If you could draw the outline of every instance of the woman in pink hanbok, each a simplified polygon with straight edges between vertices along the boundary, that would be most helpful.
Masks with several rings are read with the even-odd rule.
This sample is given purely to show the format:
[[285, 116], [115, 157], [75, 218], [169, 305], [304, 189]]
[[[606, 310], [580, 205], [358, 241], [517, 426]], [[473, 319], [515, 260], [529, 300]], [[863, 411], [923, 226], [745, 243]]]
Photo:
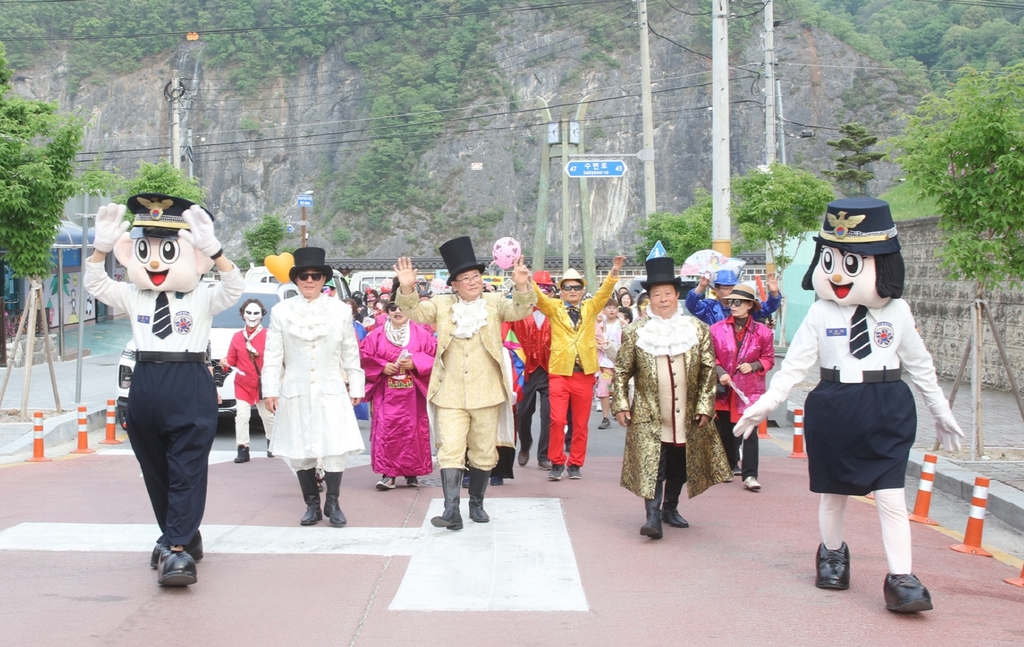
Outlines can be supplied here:
[[406, 476], [406, 485], [413, 487], [418, 485], [417, 477], [431, 473], [432, 465], [426, 395], [436, 352], [436, 340], [425, 327], [410, 321], [395, 303], [387, 305], [387, 319], [367, 335], [361, 346], [361, 362], [366, 375], [366, 396], [371, 405], [371, 457], [373, 471], [383, 476], [376, 489], [384, 491], [394, 488], [397, 477]]

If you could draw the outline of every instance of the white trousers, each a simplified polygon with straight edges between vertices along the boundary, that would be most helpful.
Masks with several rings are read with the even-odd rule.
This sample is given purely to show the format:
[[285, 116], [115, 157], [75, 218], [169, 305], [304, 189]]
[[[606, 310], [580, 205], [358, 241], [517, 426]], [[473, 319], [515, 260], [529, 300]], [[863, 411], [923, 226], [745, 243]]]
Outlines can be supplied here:
[[[288, 459], [291, 467], [294, 471], [312, 469], [318, 467], [322, 467], [325, 472], [344, 472], [347, 461], [347, 455], [341, 455], [337, 456], [330, 456], [319, 458], [293, 459]], [[322, 464], [317, 464], [322, 460]]]
[[[885, 550], [890, 573], [895, 575], [912, 573], [912, 546], [910, 524], [907, 512], [904, 488], [879, 490], [873, 492], [880, 521], [883, 545]], [[819, 510], [819, 524], [822, 542], [829, 550], [838, 550], [842, 545], [843, 541], [846, 501], [849, 497], [845, 495], [822, 494]]]
[[[236, 402], [236, 414], [235, 425], [236, 445], [243, 445], [248, 446], [250, 441], [249, 425], [251, 414], [251, 403], [247, 403], [239, 398]], [[256, 404], [258, 412], [263, 423], [266, 437], [268, 440], [271, 438], [274, 425], [275, 416], [266, 407], [262, 399]]]

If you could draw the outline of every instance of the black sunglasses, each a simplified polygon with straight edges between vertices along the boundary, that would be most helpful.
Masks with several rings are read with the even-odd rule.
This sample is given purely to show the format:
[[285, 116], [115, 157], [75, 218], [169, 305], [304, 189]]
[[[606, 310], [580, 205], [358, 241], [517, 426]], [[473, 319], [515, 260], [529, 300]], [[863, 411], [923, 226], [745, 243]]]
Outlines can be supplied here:
[[581, 291], [585, 288], [581, 285], [577, 284], [573, 284], [569, 285], [564, 285], [562, 288], [563, 291]]
[[745, 303], [752, 303], [751, 301], [743, 299], [727, 299], [723, 301], [724, 305], [730, 307], [739, 306]]
[[304, 281], [309, 280], [318, 281], [323, 278], [323, 272], [302, 272], [297, 274], [298, 279]]

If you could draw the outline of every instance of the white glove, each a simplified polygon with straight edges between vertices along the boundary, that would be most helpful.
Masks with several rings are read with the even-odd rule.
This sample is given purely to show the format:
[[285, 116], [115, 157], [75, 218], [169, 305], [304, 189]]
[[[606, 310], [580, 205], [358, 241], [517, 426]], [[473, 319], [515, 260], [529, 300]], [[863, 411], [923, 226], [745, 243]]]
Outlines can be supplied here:
[[94, 250], [104, 253], [108, 253], [112, 251], [117, 241], [121, 236], [132, 225], [124, 217], [126, 206], [111, 203], [99, 208], [95, 217]]
[[765, 399], [760, 399], [746, 408], [740, 419], [736, 424], [734, 428], [734, 436], [739, 437], [748, 438], [754, 430], [768, 415], [774, 409]]
[[186, 240], [190, 240], [193, 246], [202, 254], [211, 257], [222, 250], [222, 246], [216, 237], [212, 219], [199, 205], [193, 205], [183, 213], [183, 218], [189, 226], [190, 234], [182, 231], [179, 235]]
[[936, 436], [946, 451], [959, 451], [961, 447], [960, 439], [964, 437], [964, 434], [951, 411], [947, 409], [945, 413], [935, 416], [935, 424]]

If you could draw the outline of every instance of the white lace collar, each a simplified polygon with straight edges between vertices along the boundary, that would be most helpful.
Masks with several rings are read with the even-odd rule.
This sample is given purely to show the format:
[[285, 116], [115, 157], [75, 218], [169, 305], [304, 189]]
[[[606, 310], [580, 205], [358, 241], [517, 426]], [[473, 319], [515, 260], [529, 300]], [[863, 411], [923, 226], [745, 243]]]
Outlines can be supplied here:
[[456, 327], [453, 336], [458, 338], [469, 339], [481, 329], [487, 322], [487, 314], [486, 303], [482, 295], [471, 302], [467, 302], [456, 296], [456, 301], [452, 306], [452, 320]]
[[656, 315], [648, 308], [647, 323], [637, 330], [637, 346], [646, 352], [656, 356], [675, 356], [686, 352], [698, 342], [697, 328], [691, 318], [676, 313], [670, 319], [664, 319]]
[[328, 330], [327, 323], [327, 309], [328, 299], [332, 298], [325, 295], [320, 296], [312, 301], [307, 300], [300, 295], [291, 300], [292, 307], [287, 313], [287, 333], [306, 341], [311, 341], [326, 335]]

